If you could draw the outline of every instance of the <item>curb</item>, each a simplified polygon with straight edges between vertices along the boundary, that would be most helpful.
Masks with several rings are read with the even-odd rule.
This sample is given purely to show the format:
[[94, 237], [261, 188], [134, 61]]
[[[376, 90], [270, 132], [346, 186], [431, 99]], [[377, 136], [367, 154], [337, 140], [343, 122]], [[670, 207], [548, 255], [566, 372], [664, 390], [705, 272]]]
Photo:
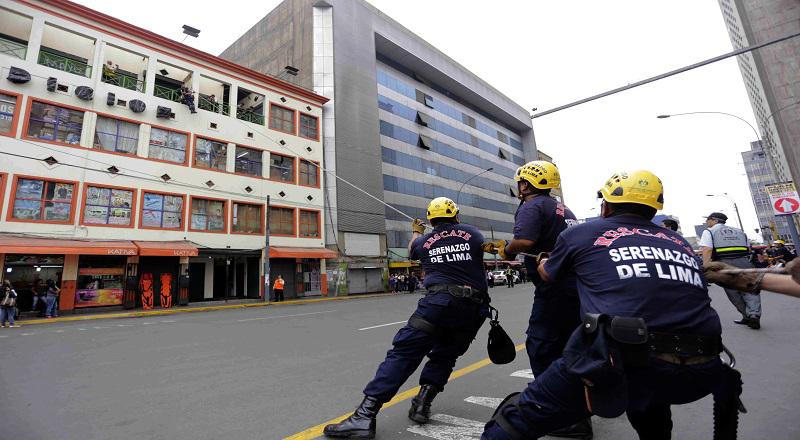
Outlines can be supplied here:
[[135, 318], [181, 314], [186, 313], [196, 313], [222, 310], [254, 308], [273, 306], [297, 305], [321, 302], [352, 300], [366, 298], [376, 298], [388, 296], [396, 296], [399, 294], [389, 293], [333, 297], [327, 297], [276, 302], [265, 302], [199, 307], [193, 308], [127, 312], [90, 315], [61, 317], [48, 319], [28, 320], [17, 320], [19, 324], [27, 326], [34, 325], [42, 325], [67, 322], [86, 321], [105, 319]]

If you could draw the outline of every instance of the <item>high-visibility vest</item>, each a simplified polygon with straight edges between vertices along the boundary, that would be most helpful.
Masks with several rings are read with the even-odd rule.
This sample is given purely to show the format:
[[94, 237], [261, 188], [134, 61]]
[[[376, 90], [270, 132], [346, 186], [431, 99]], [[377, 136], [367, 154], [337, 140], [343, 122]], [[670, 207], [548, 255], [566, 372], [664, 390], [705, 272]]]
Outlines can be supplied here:
[[279, 278], [275, 280], [273, 287], [273, 289], [278, 289], [283, 290], [284, 286], [284, 280], [280, 278]]
[[750, 251], [749, 244], [746, 234], [742, 230], [728, 226], [723, 224], [721, 227], [709, 230], [712, 239], [713, 247], [713, 260], [743, 257], [749, 256]]

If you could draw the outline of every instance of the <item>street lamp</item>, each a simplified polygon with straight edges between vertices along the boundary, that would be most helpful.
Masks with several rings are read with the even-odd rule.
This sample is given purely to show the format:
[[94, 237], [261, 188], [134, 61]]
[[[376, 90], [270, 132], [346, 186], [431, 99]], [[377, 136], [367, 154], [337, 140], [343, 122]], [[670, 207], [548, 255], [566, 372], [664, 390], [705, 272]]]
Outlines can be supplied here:
[[729, 199], [732, 203], [734, 207], [740, 229], [744, 230], [743, 226], [739, 212], [738, 207], [734, 199], [726, 193], [721, 193], [723, 194], [706, 194], [707, 197], [724, 197]]
[[457, 205], [459, 204], [460, 196], [460, 194], [464, 187], [468, 182], [474, 178], [479, 176], [485, 173], [493, 170], [493, 166], [488, 168], [470, 177], [463, 182], [457, 193], [456, 204]]
[[761, 137], [756, 129], [751, 123], [744, 119], [736, 115], [724, 112], [708, 111], [704, 111], [702, 112], [692, 112], [673, 114], [666, 114], [658, 115], [656, 119], [664, 119], [676, 116], [680, 116], [702, 114], [714, 114], [723, 115], [735, 118], [743, 122], [749, 126], [753, 131], [757, 140], [761, 141]]

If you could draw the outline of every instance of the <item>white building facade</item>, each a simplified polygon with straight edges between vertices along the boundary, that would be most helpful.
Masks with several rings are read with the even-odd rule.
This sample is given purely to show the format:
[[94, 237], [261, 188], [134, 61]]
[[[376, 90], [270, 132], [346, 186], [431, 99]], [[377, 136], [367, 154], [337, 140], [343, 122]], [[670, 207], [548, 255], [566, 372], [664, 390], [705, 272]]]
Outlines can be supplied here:
[[336, 253], [325, 249], [322, 176], [318, 168], [323, 159], [321, 117], [325, 98], [305, 89], [226, 61], [79, 5], [62, 0], [30, 1], [17, 0], [0, 4], [0, 248], [1, 273], [17, 287], [23, 310], [41, 283], [51, 279], [62, 285], [61, 310], [109, 306], [156, 308], [214, 299], [263, 297], [265, 281], [263, 258], [268, 230], [272, 275], [282, 274], [288, 297], [326, 294], [325, 258], [336, 258]]

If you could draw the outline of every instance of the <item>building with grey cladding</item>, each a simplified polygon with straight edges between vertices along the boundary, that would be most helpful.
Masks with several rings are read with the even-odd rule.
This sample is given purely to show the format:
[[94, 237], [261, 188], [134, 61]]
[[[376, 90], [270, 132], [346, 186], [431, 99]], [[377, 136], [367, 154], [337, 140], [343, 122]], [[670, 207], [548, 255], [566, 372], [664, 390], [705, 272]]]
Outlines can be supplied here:
[[749, 188], [759, 223], [760, 232], [765, 242], [769, 243], [773, 240], [780, 239], [789, 242], [791, 238], [787, 216], [775, 216], [772, 207], [770, 198], [764, 187], [781, 182], [775, 173], [772, 162], [769, 158], [768, 153], [764, 148], [761, 141], [751, 142], [751, 150], [741, 153], [749, 184]]
[[[737, 57], [742, 75], [760, 132], [777, 177], [781, 181], [798, 181], [800, 177], [800, 73], [800, 38], [796, 37]], [[734, 48], [741, 48], [800, 32], [800, 0], [718, 0], [724, 21]]]
[[340, 251], [340, 261], [329, 264], [328, 278], [340, 294], [382, 290], [388, 266], [403, 267], [409, 235], [409, 220], [349, 185], [347, 181], [410, 216], [424, 218], [426, 205], [432, 197], [447, 196], [459, 202], [462, 221], [476, 225], [488, 236], [510, 239], [517, 202], [513, 174], [519, 165], [538, 158], [529, 112], [450, 58], [363, 0], [285, 0], [220, 55], [225, 58], [258, 71], [286, 78], [285, 65], [300, 69], [293, 81], [331, 99], [323, 108], [323, 137], [325, 178], [327, 245]]

